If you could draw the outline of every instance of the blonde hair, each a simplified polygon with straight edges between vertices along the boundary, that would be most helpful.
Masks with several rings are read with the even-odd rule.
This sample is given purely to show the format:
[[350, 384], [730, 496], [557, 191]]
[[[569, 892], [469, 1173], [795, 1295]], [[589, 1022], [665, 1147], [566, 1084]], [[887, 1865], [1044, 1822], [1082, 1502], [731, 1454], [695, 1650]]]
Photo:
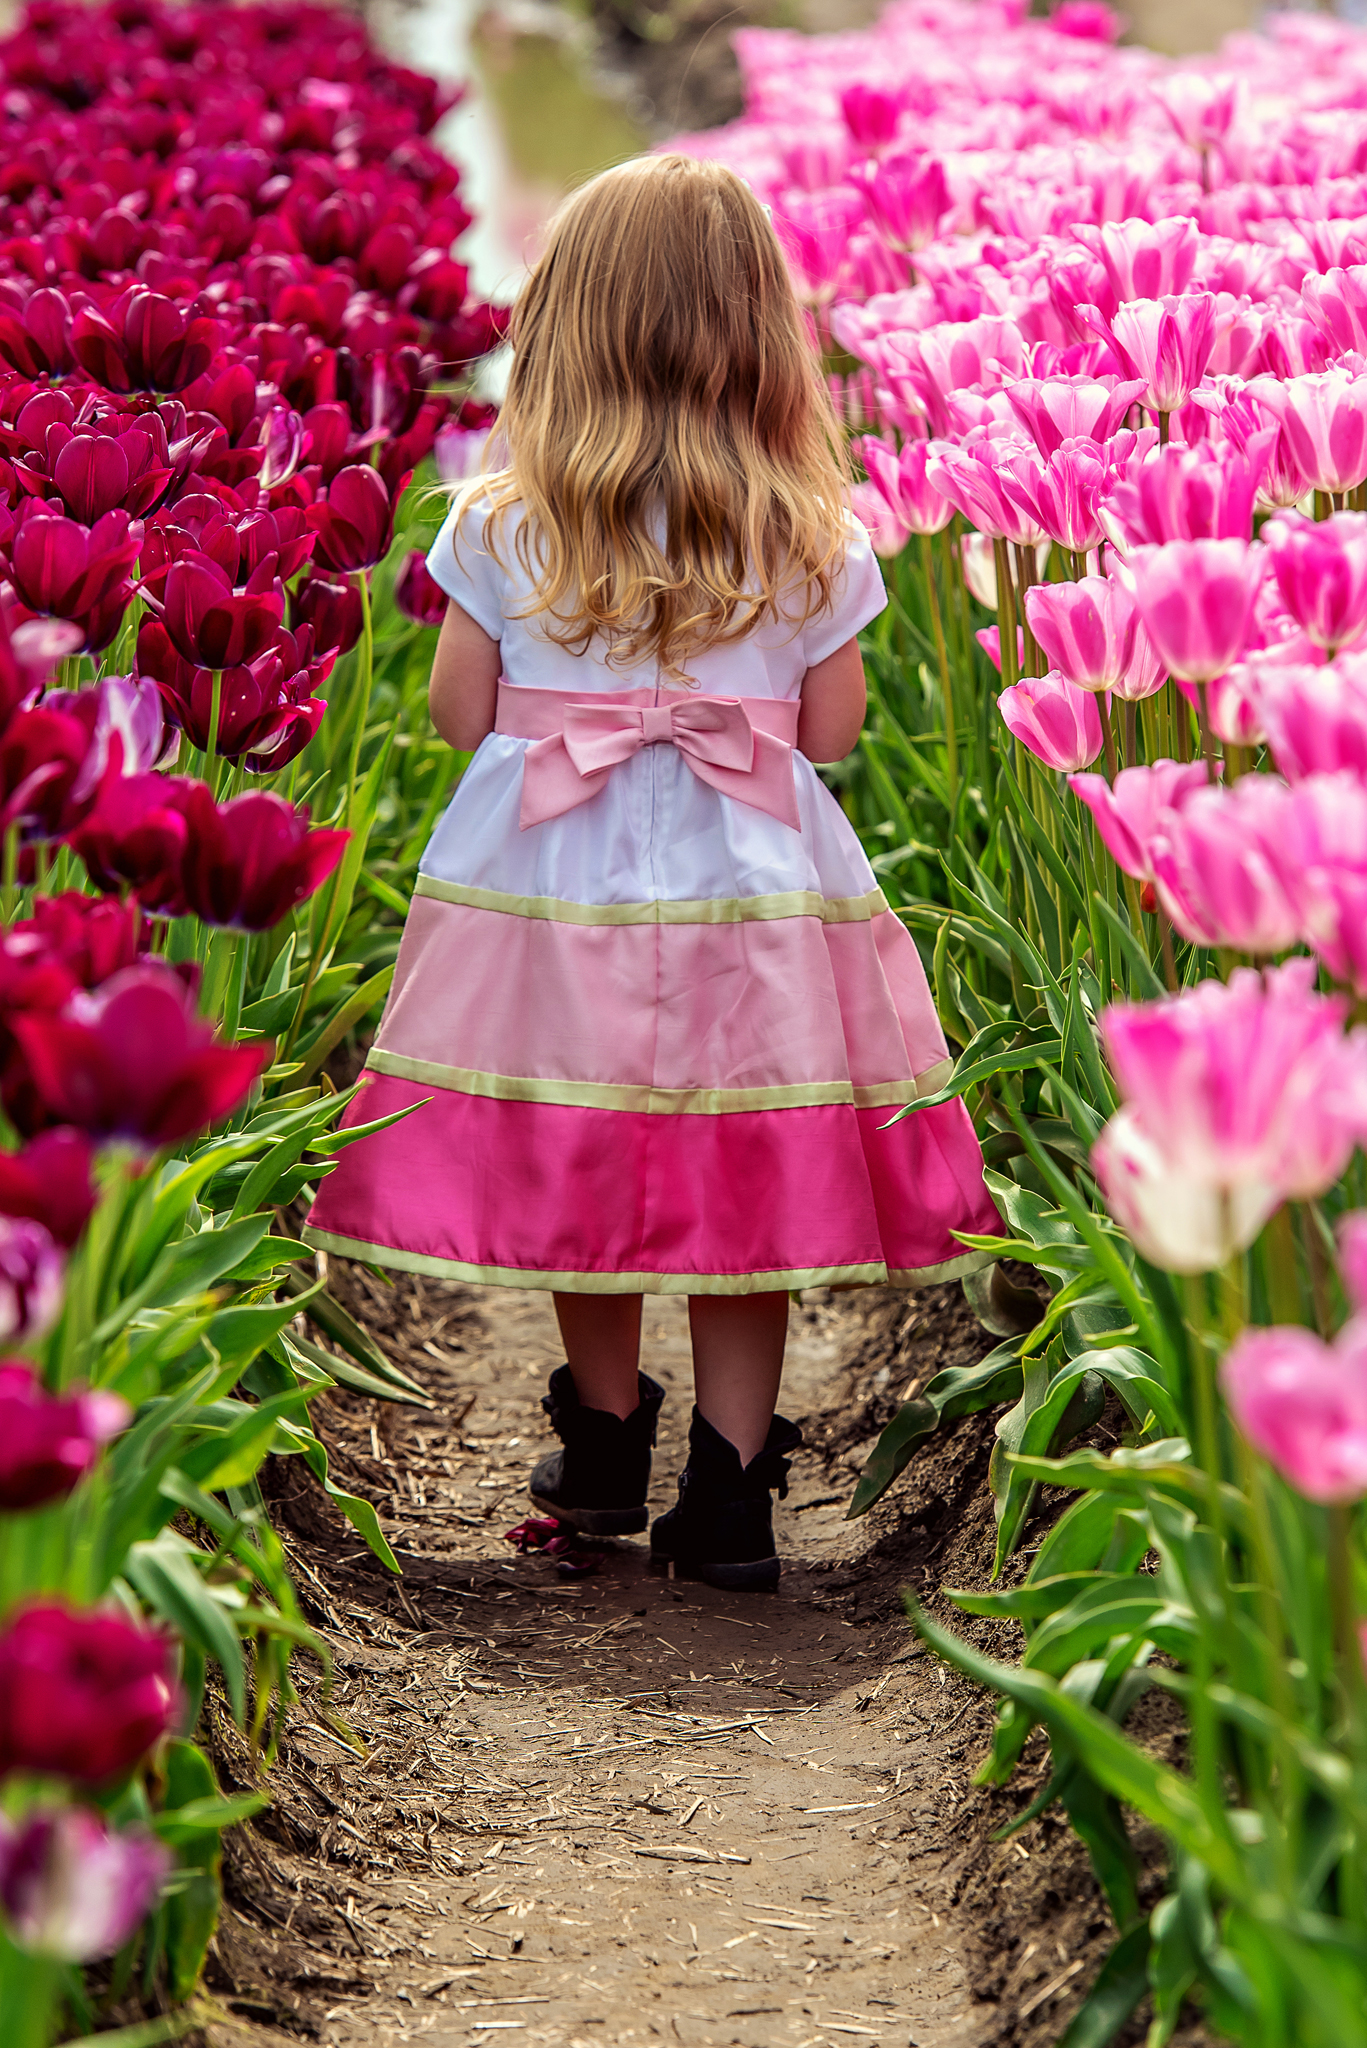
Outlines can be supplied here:
[[657, 658], [667, 678], [679, 681], [689, 653], [745, 635], [772, 618], [801, 622], [828, 607], [846, 540], [847, 461], [844, 444], [774, 231], [759, 200], [730, 169], [678, 154], [639, 159], [599, 176], [564, 205], [513, 312], [511, 378], [499, 422], [507, 466], [464, 487], [462, 502], [485, 494], [491, 514], [522, 505], [515, 548], [535, 588], [524, 616], [540, 615], [547, 636], [578, 653], [601, 634], [614, 664]]

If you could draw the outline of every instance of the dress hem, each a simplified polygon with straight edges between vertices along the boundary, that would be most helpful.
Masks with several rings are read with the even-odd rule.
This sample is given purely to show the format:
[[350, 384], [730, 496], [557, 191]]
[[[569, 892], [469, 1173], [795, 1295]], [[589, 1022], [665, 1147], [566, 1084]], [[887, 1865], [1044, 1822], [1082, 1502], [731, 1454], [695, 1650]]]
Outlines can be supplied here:
[[995, 1254], [974, 1250], [924, 1268], [889, 1269], [883, 1262], [741, 1273], [555, 1271], [476, 1264], [369, 1242], [305, 1225], [302, 1239], [314, 1249], [422, 1275], [479, 1284], [571, 1293], [739, 1295], [778, 1291], [790, 1292], [817, 1286], [844, 1288], [878, 1285], [917, 1288], [964, 1277], [994, 1262]]

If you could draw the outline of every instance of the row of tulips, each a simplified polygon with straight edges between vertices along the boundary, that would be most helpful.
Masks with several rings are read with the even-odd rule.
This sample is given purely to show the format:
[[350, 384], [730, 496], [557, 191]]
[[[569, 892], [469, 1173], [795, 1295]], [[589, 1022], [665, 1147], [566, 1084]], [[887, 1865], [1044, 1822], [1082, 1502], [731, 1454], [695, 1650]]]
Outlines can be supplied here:
[[210, 1694], [268, 1758], [295, 1699], [290, 1657], [301, 1644], [328, 1663], [302, 1615], [256, 1477], [269, 1453], [299, 1456], [389, 1569], [398, 1569], [370, 1506], [335, 1486], [307, 1403], [338, 1382], [386, 1399], [424, 1399], [321, 1287], [282, 1219], [342, 1145], [327, 1055], [382, 1003], [392, 971], [405, 881], [459, 763], [428, 731], [421, 706], [437, 608], [415, 545], [436, 520], [407, 484], [420, 463], [460, 474], [488, 425], [467, 384], [501, 317], [472, 299], [453, 245], [468, 222], [454, 169], [429, 139], [445, 104], [433, 83], [380, 59], [353, 18], [324, 7], [39, 3], [0, 49], [0, 1308], [0, 1997], [6, 2048], [48, 2048], [148, 2002], [169, 2015], [135, 2030], [140, 2044], [182, 2032], [219, 1909], [220, 1833], [264, 1804], [260, 1790], [222, 1791], [195, 1732]]
[[[1191, 1998], [1218, 2035], [1257, 2048], [1342, 2048], [1367, 2042], [1367, 592], [1367, 38], [1324, 15], [1287, 14], [1185, 66], [1118, 45], [1116, 16], [1087, 0], [1031, 22], [1013, 0], [895, 0], [871, 31], [823, 41], [745, 31], [746, 117], [685, 145], [741, 168], [771, 206], [863, 470], [856, 502], [887, 562], [894, 602], [868, 641], [872, 715], [857, 762], [835, 773], [885, 889], [922, 941], [957, 1066], [947, 1089], [975, 1113], [1004, 1230], [987, 1244], [1035, 1264], [1053, 1288], [1042, 1322], [971, 1369], [944, 1370], [901, 1406], [861, 1477], [852, 1512], [871, 1506], [936, 1428], [969, 1411], [997, 1407], [995, 1579], [1019, 1552], [1040, 1485], [1072, 1489], [1072, 1502], [992, 1591], [951, 1594], [963, 1611], [1019, 1622], [1021, 1661], [1009, 1666], [918, 1612], [926, 1640], [1003, 1699], [983, 1783], [1009, 1781], [1032, 1729], [1046, 1731], [1054, 1769], [1016, 1827], [1058, 1802], [1086, 1841], [1117, 1926], [1113, 1951], [1061, 2040], [1101, 2048], [1147, 1999], [1150, 2048], [1170, 2040]], [[1189, 1725], [1183, 1768], [1160, 1764], [1124, 1725], [1152, 1687], [1172, 1694]], [[1129, 1833], [1136, 1811], [1167, 1836], [1170, 1882], [1155, 1906]], [[1112, 1450], [1086, 1433], [1107, 1413]]]

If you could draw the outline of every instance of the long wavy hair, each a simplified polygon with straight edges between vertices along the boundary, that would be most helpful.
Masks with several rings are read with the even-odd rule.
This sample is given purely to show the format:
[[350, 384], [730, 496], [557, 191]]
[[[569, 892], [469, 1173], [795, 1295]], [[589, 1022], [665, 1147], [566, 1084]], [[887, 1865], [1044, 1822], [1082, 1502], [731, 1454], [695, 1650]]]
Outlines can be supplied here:
[[[690, 653], [743, 636], [772, 618], [800, 623], [829, 606], [844, 544], [848, 470], [844, 444], [774, 230], [759, 200], [731, 170], [680, 154], [638, 159], [595, 178], [562, 207], [513, 313], [511, 378], [498, 423], [507, 465], [464, 486], [463, 501], [485, 494], [491, 513], [522, 507], [515, 545], [534, 592], [522, 616], [538, 616], [548, 637], [578, 653], [601, 635], [616, 666], [657, 659], [667, 680], [682, 681]], [[486, 544], [497, 556], [499, 519], [489, 519]]]

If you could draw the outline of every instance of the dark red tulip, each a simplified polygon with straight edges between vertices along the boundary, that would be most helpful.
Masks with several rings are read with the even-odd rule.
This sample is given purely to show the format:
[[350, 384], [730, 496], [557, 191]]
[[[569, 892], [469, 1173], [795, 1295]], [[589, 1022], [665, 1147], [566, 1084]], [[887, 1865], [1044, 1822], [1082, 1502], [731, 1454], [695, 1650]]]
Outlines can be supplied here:
[[389, 493], [377, 472], [367, 465], [354, 464], [340, 470], [329, 485], [327, 500], [308, 509], [305, 517], [318, 538], [314, 557], [329, 569], [344, 573], [371, 568], [387, 554], [393, 536], [393, 513]]
[[113, 1612], [76, 1612], [54, 1603], [34, 1604], [15, 1614], [0, 1634], [0, 1777], [16, 1771], [67, 1778], [84, 1785], [101, 1785], [126, 1773], [176, 1724], [181, 1708], [171, 1641]]
[[272, 1056], [270, 1045], [230, 1046], [216, 1040], [212, 1026], [197, 1016], [193, 997], [179, 975], [167, 964], [150, 958], [111, 977], [93, 992], [75, 994], [59, 1014], [27, 1012], [16, 1015], [10, 1023], [39, 1094], [54, 1117], [99, 1139], [120, 1138], [152, 1149], [175, 1143], [227, 1115], [241, 1101]]
[[19, 1152], [0, 1152], [0, 1215], [30, 1219], [44, 1226], [57, 1244], [69, 1249], [76, 1244], [96, 1204], [96, 1192], [91, 1177], [93, 1148], [85, 1134], [73, 1129], [55, 1127], [41, 1133]]
[[46, 841], [65, 834], [79, 819], [96, 794], [92, 785], [83, 801], [74, 796], [95, 747], [93, 721], [41, 704], [15, 712], [0, 732], [0, 833], [17, 824], [26, 839]]
[[204, 668], [219, 669], [251, 661], [267, 647], [281, 623], [284, 606], [283, 592], [275, 579], [273, 557], [255, 571], [242, 591], [236, 591], [230, 578], [208, 555], [188, 549], [167, 569], [160, 608], [167, 635], [184, 659]]
[[205, 785], [197, 785], [187, 807], [188, 841], [181, 870], [186, 906], [209, 924], [255, 931], [268, 929], [312, 894], [338, 865], [351, 835], [346, 831], [310, 827], [307, 808], [295, 808], [273, 792], [251, 791], [217, 807]]
[[64, 372], [72, 367], [69, 339], [71, 308], [63, 294], [55, 289], [44, 288], [31, 293], [20, 311], [8, 305], [0, 307], [0, 356], [26, 378]]
[[97, 1460], [104, 1445], [127, 1426], [133, 1412], [123, 1400], [110, 1392], [75, 1389], [60, 1397], [47, 1393], [28, 1360], [0, 1358], [0, 1512], [23, 1512], [68, 1495]]
[[53, 513], [38, 500], [28, 500], [20, 510], [11, 547], [11, 572], [18, 597], [30, 610], [80, 622], [116, 601], [122, 612], [132, 594], [128, 574], [142, 544], [143, 526], [121, 510], [108, 511], [91, 526]]
[[88, 304], [75, 313], [70, 328], [70, 352], [91, 377], [108, 390], [126, 392], [136, 389], [177, 392], [206, 372], [223, 338], [219, 323], [209, 318], [188, 317], [167, 297], [139, 286], [111, 304], [107, 314]]
[[[154, 414], [135, 422], [107, 410], [100, 418], [71, 425], [54, 421], [28, 447], [16, 452], [16, 478], [25, 491], [50, 498], [55, 491], [73, 518], [90, 526], [105, 513], [120, 507], [135, 518], [153, 509], [174, 479], [164, 425]], [[28, 416], [38, 408], [36, 399], [20, 415], [15, 434], [26, 434]]]
[[351, 417], [347, 406], [331, 401], [310, 407], [303, 415], [303, 459], [306, 464], [318, 466], [324, 482], [329, 482], [345, 464], [351, 441]]
[[[130, 886], [149, 910], [179, 916], [185, 908], [180, 883], [180, 871], [187, 835], [183, 793], [195, 785], [182, 778], [146, 773], [114, 777], [104, 785], [93, 809], [67, 840], [82, 859], [96, 888], [113, 893]], [[0, 1158], [0, 1207], [3, 1211], [3, 1162]]]
[[[326, 712], [326, 702], [314, 695], [332, 669], [332, 654], [314, 659], [312, 628], [302, 624], [292, 632], [277, 627], [270, 644], [249, 664], [237, 664], [221, 671], [217, 751], [224, 759], [242, 760], [252, 772], [272, 772], [288, 763], [308, 744]], [[138, 666], [156, 682], [168, 718], [201, 750], [207, 748], [212, 713], [214, 681], [212, 671], [183, 660], [161, 623], [150, 619], [141, 627], [138, 640]]]
[[16, 1016], [25, 1011], [58, 1012], [78, 989], [93, 987], [134, 962], [138, 955], [139, 908], [73, 891], [56, 897], [37, 897], [32, 918], [18, 921], [0, 936], [0, 1100], [14, 1128], [29, 1138], [56, 1122], [35, 1087], [12, 1030]]
[[445, 616], [448, 598], [427, 569], [425, 554], [420, 550], [412, 550], [407, 556], [395, 586], [395, 599], [398, 609], [411, 620], [426, 626], [440, 625]]
[[363, 627], [363, 607], [359, 589], [348, 579], [333, 580], [314, 574], [294, 589], [290, 596], [291, 623], [296, 629], [302, 624], [311, 625], [317, 647], [340, 656], [350, 651], [359, 641]]

